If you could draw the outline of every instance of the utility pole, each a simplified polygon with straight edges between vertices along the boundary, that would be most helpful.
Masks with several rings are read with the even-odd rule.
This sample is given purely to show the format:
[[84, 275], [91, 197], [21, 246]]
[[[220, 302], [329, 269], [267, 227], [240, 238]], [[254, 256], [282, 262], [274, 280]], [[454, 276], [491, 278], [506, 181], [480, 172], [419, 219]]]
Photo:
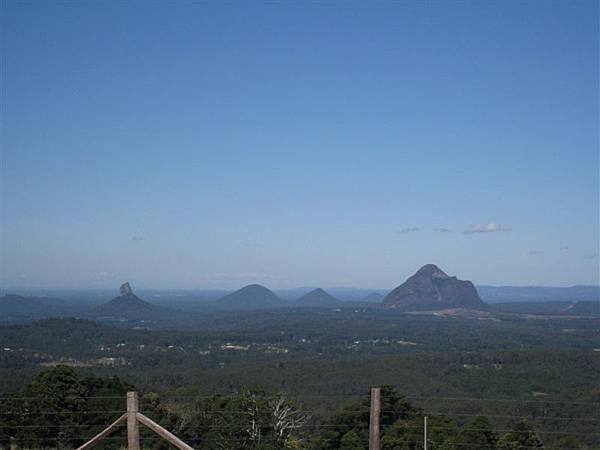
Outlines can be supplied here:
[[427, 416], [424, 416], [424, 450], [426, 450], [428, 449], [427, 442]]
[[139, 408], [138, 396], [138, 392], [127, 392], [127, 428], [128, 450], [140, 450], [139, 431], [139, 424], [137, 416]]
[[370, 422], [369, 433], [369, 450], [380, 450], [380, 424], [381, 402], [380, 395], [381, 389], [378, 387], [371, 388]]

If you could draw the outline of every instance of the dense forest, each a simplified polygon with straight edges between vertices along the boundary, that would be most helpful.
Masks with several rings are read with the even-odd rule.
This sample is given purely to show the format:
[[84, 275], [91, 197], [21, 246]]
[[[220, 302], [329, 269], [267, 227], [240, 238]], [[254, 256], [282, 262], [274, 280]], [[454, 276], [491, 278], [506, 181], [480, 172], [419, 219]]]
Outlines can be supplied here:
[[[269, 391], [255, 386], [231, 392], [183, 398], [179, 403], [165, 403], [157, 393], [145, 392], [141, 399], [141, 411], [159, 424], [175, 433], [195, 448], [246, 449], [273, 450], [277, 449], [352, 450], [364, 449], [368, 446], [369, 396], [365, 395], [346, 400], [344, 404], [326, 415], [317, 414], [282, 391]], [[3, 395], [0, 432], [0, 446], [4, 448], [74, 448], [87, 441], [124, 412], [125, 393], [136, 388], [118, 377], [103, 378], [83, 376], [67, 366], [58, 366], [38, 374], [32, 382], [17, 392]], [[381, 396], [381, 442], [383, 450], [414, 450], [424, 448], [424, 417], [428, 417], [428, 446], [433, 450], [456, 450], [464, 448], [476, 448], [482, 450], [511, 450], [544, 449], [580, 450], [595, 448], [584, 443], [591, 436], [599, 434], [591, 431], [575, 433], [536, 430], [536, 426], [517, 414], [510, 415], [510, 425], [496, 426], [491, 418], [475, 414], [458, 418], [448, 414], [431, 414], [416, 405], [392, 386], [383, 385]], [[168, 448], [169, 444], [144, 429], [141, 435], [143, 448], [159, 449]], [[125, 440], [125, 431], [121, 428], [100, 445], [105, 449], [119, 448]], [[553, 435], [551, 444], [545, 443], [544, 435]]]
[[[429, 416], [432, 448], [457, 449], [464, 447], [467, 434], [489, 428], [489, 448], [530, 448], [526, 446], [498, 447], [510, 432], [515, 436], [530, 433], [547, 448], [600, 448], [598, 408], [600, 393], [596, 374], [600, 373], [600, 343], [597, 318], [583, 316], [530, 318], [527, 314], [482, 312], [474, 316], [415, 314], [356, 307], [350, 308], [292, 309], [248, 312], [224, 312], [205, 316], [191, 329], [154, 329], [130, 322], [108, 325], [84, 319], [50, 319], [28, 324], [0, 326], [0, 395], [29, 398], [48, 392], [60, 399], [64, 388], [39, 387], [59, 374], [79, 386], [73, 392], [85, 399], [75, 402], [89, 411], [122, 411], [124, 393], [133, 386], [140, 391], [147, 413], [195, 443], [217, 438], [192, 432], [193, 425], [215, 427], [213, 422], [205, 424], [206, 417], [222, 417], [210, 409], [218, 406], [227, 410], [261, 400], [260, 412], [283, 398], [302, 419], [302, 428], [290, 434], [286, 445], [299, 448], [365, 448], [363, 424], [350, 429], [343, 418], [364, 419], [349, 412], [358, 409], [364, 413], [369, 386], [388, 386], [385, 391], [390, 399], [400, 396], [408, 406], [385, 422], [382, 441], [388, 449], [417, 449], [423, 416]], [[5, 438], [18, 445], [16, 430], [35, 425], [20, 399], [14, 402], [11, 415], [2, 415]], [[72, 423], [94, 434], [93, 425], [105, 425], [112, 416], [102, 415], [91, 421]], [[115, 403], [87, 405], [95, 397], [116, 396]], [[66, 412], [73, 404], [50, 406]], [[77, 440], [65, 440], [60, 446], [76, 446]], [[265, 440], [247, 447], [268, 448]], [[266, 437], [273, 431], [266, 425], [260, 436]], [[198, 419], [199, 410], [211, 412]], [[63, 422], [52, 425], [62, 430]]]

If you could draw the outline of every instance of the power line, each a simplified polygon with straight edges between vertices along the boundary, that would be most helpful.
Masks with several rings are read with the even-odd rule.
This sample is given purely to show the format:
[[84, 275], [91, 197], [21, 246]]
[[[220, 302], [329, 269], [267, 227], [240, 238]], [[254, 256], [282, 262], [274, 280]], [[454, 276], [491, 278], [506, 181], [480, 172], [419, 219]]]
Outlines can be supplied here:
[[[490, 418], [525, 419], [536, 420], [567, 420], [591, 422], [599, 422], [600, 418], [585, 418], [573, 416], [561, 416], [557, 417], [545, 416], [521, 415], [481, 414], [458, 413], [446, 412], [432, 412], [428, 411], [421, 414], [436, 416], [465, 417], [477, 417], [484, 416]], [[22, 411], [17, 410], [13, 411], [2, 411], [0, 414], [5, 415], [59, 415], [63, 414], [67, 415], [80, 414], [111, 414], [122, 413], [122, 410], [74, 411], [57, 411], [53, 410], [29, 411]], [[245, 410], [222, 410], [220, 411], [205, 411], [200, 413], [204, 415], [243, 415], [251, 413]], [[368, 414], [368, 409], [362, 410], [341, 410], [340, 413], [347, 413]], [[394, 410], [381, 410], [381, 413], [397, 413], [400, 411]], [[301, 410], [307, 414], [314, 413], [314, 411]]]
[[596, 422], [600, 421], [600, 418], [592, 418], [570, 417], [551, 417], [539, 416], [517, 415], [496, 415], [468, 414], [446, 413], [438, 413], [428, 412], [422, 414], [427, 415], [441, 416], [462, 417], [480, 417], [482, 416], [490, 418], [502, 418], [517, 419], [519, 418], [533, 420], [571, 420], [575, 421]]
[[[447, 397], [425, 396], [401, 396], [400, 400], [406, 399], [409, 400], [432, 400], [455, 401], [480, 401], [503, 402], [528, 403], [553, 404], [567, 404], [600, 405], [600, 402], [564, 400], [557, 399], [549, 400], [538, 400], [516, 399], [485, 397]], [[366, 398], [369, 396], [361, 392], [360, 394], [321, 394], [317, 395], [289, 394], [285, 396], [291, 400], [304, 399], [337, 398], [344, 398], [356, 400]], [[211, 395], [213, 396], [205, 395], [176, 396], [166, 395], [160, 397], [167, 400], [186, 400], [207, 399], [217, 399], [229, 396], [235, 396], [239, 392], [230, 392], [230, 393]], [[264, 398], [268, 398], [273, 396], [265, 395]]]
[[[185, 440], [188, 442], [216, 443], [221, 442], [250, 442], [254, 443], [267, 442], [279, 442], [283, 439], [277, 438], [270, 438], [262, 437], [258, 439], [253, 439], [249, 437], [232, 438], [219, 437], [210, 439], [202, 438], [189, 438]], [[32, 438], [11, 438], [11, 441], [49, 441], [53, 442], [64, 441], [67, 439], [59, 438], [42, 438], [38, 439]], [[580, 450], [580, 447], [553, 447], [543, 446], [544, 450]], [[474, 447], [481, 448], [481, 444], [465, 443], [454, 443], [455, 446], [464, 447]], [[401, 440], [401, 444], [422, 444], [423, 440], [416, 440]], [[146, 441], [165, 441], [165, 439], [158, 437], [142, 437], [141, 440]], [[80, 439], [84, 440], [91, 439], [91, 437], [79, 436], [69, 436], [69, 439]], [[533, 446], [519, 445], [520, 449], [539, 449], [539, 446]], [[107, 437], [102, 440], [126, 440], [126, 437]]]
[[[424, 396], [403, 396], [399, 399], [418, 400], [464, 401], [479, 401], [502, 402], [526, 403], [543, 404], [571, 404], [594, 405], [600, 405], [600, 402], [586, 401], [560, 400], [538, 400], [516, 399], [481, 397], [446, 397]], [[365, 394], [349, 394], [297, 395], [289, 394], [285, 396], [291, 400], [309, 398], [340, 398], [357, 399], [361, 397], [366, 398]], [[177, 399], [184, 400], [209, 399], [218, 399], [236, 395], [236, 392], [226, 393], [226, 394], [207, 396], [198, 396], [194, 395], [188, 396], [169, 396], [169, 395], [158, 397], [164, 400], [168, 399], [173, 400]], [[26, 396], [22, 397], [0, 396], [0, 400], [8, 401], [23, 400], [41, 400], [46, 399], [53, 400], [57, 399], [57, 396]], [[97, 399], [120, 399], [125, 400], [127, 396], [91, 396], [83, 398], [86, 400]], [[274, 396], [265, 395], [260, 398], [269, 398]]]
[[18, 411], [8, 412], [4, 411], [0, 412], [0, 414], [5, 415], [35, 415], [39, 414], [48, 415], [55, 415], [64, 414], [68, 415], [79, 414], [108, 414], [123, 413], [123, 410], [112, 411], [106, 410], [104, 411], [24, 411]]
[[[78, 428], [101, 427], [106, 427], [108, 424], [75, 424], [71, 425], [0, 425], [0, 429], [65, 429]], [[529, 430], [522, 431], [511, 429], [483, 428], [475, 428], [467, 426], [462, 430], [467, 431], [488, 431], [501, 432], [528, 433]], [[600, 432], [579, 432], [551, 431], [535, 430], [536, 433], [545, 434], [588, 435], [600, 435]], [[227, 430], [231, 428], [229, 425], [207, 425], [203, 426], [182, 427], [186, 430], [218, 430], [220, 429]], [[341, 424], [339, 425], [322, 425], [314, 427], [315, 428], [356, 428], [356, 425], [348, 424]], [[458, 427], [428, 425], [429, 430], [458, 430]], [[402, 427], [403, 430], [410, 429], [422, 429], [421, 425], [407, 425]], [[293, 428], [296, 429], [302, 429], [313, 428], [308, 425], [304, 425]]]
[[567, 400], [539, 400], [501, 399], [477, 397], [430, 397], [408, 396], [402, 398], [414, 400], [432, 400], [455, 401], [481, 401], [504, 402], [532, 403], [549, 404], [575, 404], [600, 405], [600, 402], [571, 401]]
[[[54, 400], [58, 398], [65, 398], [74, 397], [76, 396], [67, 395], [65, 396], [34, 396], [18, 397], [6, 396], [0, 397], [0, 399], [5, 401], [10, 400], [36, 400], [47, 399]], [[93, 399], [121, 399], [125, 400], [127, 396], [84, 396], [83, 398], [84, 400]]]

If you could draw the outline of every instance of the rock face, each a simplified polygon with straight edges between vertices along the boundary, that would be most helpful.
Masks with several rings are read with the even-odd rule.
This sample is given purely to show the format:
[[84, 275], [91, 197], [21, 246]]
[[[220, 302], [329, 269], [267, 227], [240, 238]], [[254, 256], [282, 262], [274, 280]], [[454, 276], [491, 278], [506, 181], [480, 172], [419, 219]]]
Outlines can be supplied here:
[[316, 307], [323, 306], [332, 306], [336, 305], [341, 302], [336, 298], [332, 296], [321, 288], [317, 288], [309, 292], [296, 300], [295, 304], [298, 306]]
[[120, 287], [120, 294], [123, 295], [129, 295], [133, 294], [133, 292], [129, 282], [124, 282]]
[[449, 276], [432, 263], [424, 266], [402, 284], [393, 290], [384, 298], [383, 303], [385, 307], [397, 308], [408, 307], [424, 307], [447, 308], [457, 307], [468, 308], [480, 308], [483, 303], [472, 282], [462, 280]]

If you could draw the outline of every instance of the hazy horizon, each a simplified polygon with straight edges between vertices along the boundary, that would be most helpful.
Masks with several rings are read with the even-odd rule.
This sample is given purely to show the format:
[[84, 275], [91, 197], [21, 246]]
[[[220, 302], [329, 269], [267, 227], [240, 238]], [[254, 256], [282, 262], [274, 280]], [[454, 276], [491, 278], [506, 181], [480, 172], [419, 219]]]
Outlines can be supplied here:
[[[331, 289], [334, 290], [360, 290], [389, 291], [397, 287], [405, 281], [411, 274], [399, 281], [394, 285], [387, 286], [335, 285], [321, 285], [311, 284], [301, 285], [279, 286], [272, 285], [264, 282], [250, 282], [245, 284], [181, 286], [175, 287], [138, 284], [126, 279], [120, 280], [115, 280], [116, 284], [108, 284], [93, 286], [62, 286], [58, 284], [49, 286], [21, 285], [1, 285], [0, 289], [8, 294], [12, 290], [29, 291], [33, 292], [38, 291], [73, 291], [106, 292], [111, 291], [118, 292], [120, 284], [127, 282], [131, 282], [133, 290], [138, 292], [151, 291], [225, 291], [230, 292], [252, 284], [257, 284], [268, 288], [275, 291], [284, 291], [305, 290], [321, 288], [325, 290]], [[473, 282], [476, 287], [525, 288], [555, 288], [600, 287], [600, 284], [553, 285], [544, 285], [490, 284], [478, 283], [472, 280], [468, 280]]]

